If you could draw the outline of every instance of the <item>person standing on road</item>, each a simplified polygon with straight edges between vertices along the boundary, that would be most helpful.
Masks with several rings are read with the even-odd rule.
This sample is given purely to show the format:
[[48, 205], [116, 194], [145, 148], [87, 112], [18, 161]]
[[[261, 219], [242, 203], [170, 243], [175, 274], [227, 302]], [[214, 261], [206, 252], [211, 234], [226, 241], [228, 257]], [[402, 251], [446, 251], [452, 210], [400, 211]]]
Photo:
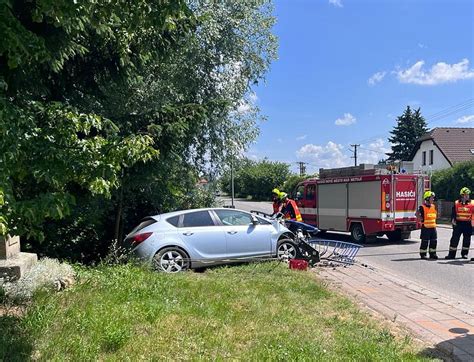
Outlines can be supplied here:
[[274, 216], [280, 212], [281, 205], [280, 194], [281, 193], [278, 188], [274, 188], [272, 191], [272, 197], [273, 205], [272, 203], [273, 208], [273, 212], [272, 216]]
[[422, 226], [420, 236], [421, 240], [420, 251], [420, 255], [421, 259], [427, 259], [427, 253], [429, 250], [429, 258], [435, 260], [439, 259], [436, 253], [437, 243], [437, 235], [436, 224], [437, 212], [435, 207], [434, 202], [435, 193], [431, 191], [426, 191], [423, 196], [424, 200], [423, 205], [420, 206], [416, 214], [418, 218], [422, 222]]
[[289, 199], [287, 194], [283, 192], [280, 194], [280, 198], [282, 205], [281, 213], [283, 213], [285, 219], [293, 220], [297, 221], [302, 222], [302, 217], [297, 205], [295, 201], [291, 199]]
[[470, 200], [470, 191], [467, 187], [463, 187], [460, 191], [460, 196], [458, 200], [456, 200], [452, 210], [451, 221], [453, 228], [452, 236], [450, 242], [449, 252], [445, 259], [455, 259], [457, 250], [461, 235], [463, 235], [463, 242], [461, 250], [461, 257], [467, 260], [471, 241], [472, 227], [472, 222], [474, 210], [474, 201]]

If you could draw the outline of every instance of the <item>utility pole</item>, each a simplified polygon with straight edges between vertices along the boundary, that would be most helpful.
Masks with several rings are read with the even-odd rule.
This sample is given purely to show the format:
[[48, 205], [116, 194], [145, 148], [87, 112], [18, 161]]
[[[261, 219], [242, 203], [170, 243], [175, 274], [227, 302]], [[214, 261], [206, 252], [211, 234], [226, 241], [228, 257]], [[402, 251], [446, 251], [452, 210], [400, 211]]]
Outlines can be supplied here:
[[354, 166], [357, 166], [357, 147], [361, 145], [359, 144], [354, 144], [350, 146], [353, 147], [354, 147], [354, 156], [350, 157], [353, 158], [354, 158]]
[[233, 155], [232, 153], [231, 160], [231, 194], [231, 205], [233, 209], [234, 207], [234, 181], [233, 164]]
[[299, 161], [301, 162], [296, 162], [299, 166], [300, 176], [304, 176], [306, 173], [306, 165], [305, 167], [306, 163], [304, 162]]

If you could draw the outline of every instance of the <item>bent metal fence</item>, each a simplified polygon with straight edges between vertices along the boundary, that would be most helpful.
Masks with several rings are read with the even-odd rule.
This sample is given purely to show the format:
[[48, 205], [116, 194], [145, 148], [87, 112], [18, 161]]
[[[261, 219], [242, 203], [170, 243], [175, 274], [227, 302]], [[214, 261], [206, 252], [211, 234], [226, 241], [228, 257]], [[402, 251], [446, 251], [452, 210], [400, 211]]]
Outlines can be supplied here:
[[[323, 260], [351, 265], [354, 264], [356, 256], [362, 246], [354, 243], [332, 240], [321, 240], [316, 238], [312, 238], [306, 233], [307, 237], [301, 237], [297, 231], [289, 227], [295, 233], [295, 237], [301, 242], [307, 244], [318, 252], [320, 260]], [[251, 210], [250, 212], [264, 217], [271, 218], [271, 215], [261, 211]], [[293, 222], [295, 224], [318, 230], [312, 226], [303, 223]]]
[[308, 241], [311, 246], [319, 252], [321, 260], [325, 260], [352, 265], [355, 261], [355, 258], [359, 250], [362, 246], [357, 244], [346, 242], [331, 240], [320, 240], [312, 239]]

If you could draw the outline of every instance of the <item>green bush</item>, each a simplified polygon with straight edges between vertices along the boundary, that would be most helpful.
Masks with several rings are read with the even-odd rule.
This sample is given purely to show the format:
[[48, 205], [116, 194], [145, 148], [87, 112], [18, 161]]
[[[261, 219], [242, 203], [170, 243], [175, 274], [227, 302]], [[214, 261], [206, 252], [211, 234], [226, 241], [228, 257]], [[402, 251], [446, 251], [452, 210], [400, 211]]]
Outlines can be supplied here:
[[[253, 200], [269, 200], [271, 197], [271, 189], [281, 186], [290, 175], [289, 164], [270, 161], [266, 159], [257, 162], [247, 159], [242, 159], [236, 166], [234, 172], [234, 191], [236, 196], [245, 198], [249, 197]], [[230, 171], [227, 171], [221, 179], [221, 188], [227, 193], [231, 194], [231, 182]]]
[[432, 183], [432, 189], [435, 193], [438, 199], [449, 200], [454, 200], [459, 198], [459, 192], [462, 187], [467, 187], [474, 192], [474, 161], [468, 161], [455, 164], [452, 168], [440, 170], [433, 173], [431, 181]]
[[307, 179], [311, 177], [316, 177], [314, 176], [309, 176], [307, 175], [303, 176], [295, 175], [291, 175], [286, 180], [280, 190], [285, 192], [293, 198], [295, 197], [296, 193], [296, 188], [298, 183]]

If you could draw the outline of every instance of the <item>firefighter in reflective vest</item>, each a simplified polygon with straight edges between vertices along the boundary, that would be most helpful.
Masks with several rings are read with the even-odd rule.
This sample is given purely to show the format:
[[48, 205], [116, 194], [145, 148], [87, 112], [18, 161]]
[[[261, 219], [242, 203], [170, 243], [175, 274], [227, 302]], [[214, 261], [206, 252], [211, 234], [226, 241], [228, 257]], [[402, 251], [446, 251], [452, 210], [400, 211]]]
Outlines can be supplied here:
[[281, 192], [276, 188], [275, 187], [272, 191], [272, 197], [273, 205], [272, 203], [273, 208], [273, 212], [272, 216], [276, 215], [280, 211], [281, 205], [280, 194]]
[[295, 201], [291, 199], [289, 199], [287, 194], [283, 192], [281, 193], [280, 194], [280, 199], [282, 203], [282, 206], [281, 213], [283, 213], [285, 219], [295, 220], [301, 222], [302, 222], [302, 217], [297, 205]]
[[474, 201], [470, 200], [470, 191], [467, 187], [463, 187], [460, 191], [460, 198], [456, 200], [452, 210], [451, 221], [453, 228], [452, 236], [450, 242], [449, 252], [445, 259], [455, 259], [458, 245], [461, 235], [463, 235], [463, 242], [461, 250], [461, 256], [463, 259], [467, 259], [469, 251], [472, 231], [472, 222], [474, 210]]
[[436, 224], [437, 212], [435, 207], [434, 202], [435, 193], [431, 191], [426, 191], [423, 196], [425, 202], [419, 208], [417, 213], [417, 217], [421, 220], [422, 226], [420, 236], [421, 240], [420, 251], [420, 255], [421, 259], [426, 259], [428, 250], [429, 252], [429, 258], [435, 260], [439, 258], [436, 254], [437, 242], [437, 235]]

